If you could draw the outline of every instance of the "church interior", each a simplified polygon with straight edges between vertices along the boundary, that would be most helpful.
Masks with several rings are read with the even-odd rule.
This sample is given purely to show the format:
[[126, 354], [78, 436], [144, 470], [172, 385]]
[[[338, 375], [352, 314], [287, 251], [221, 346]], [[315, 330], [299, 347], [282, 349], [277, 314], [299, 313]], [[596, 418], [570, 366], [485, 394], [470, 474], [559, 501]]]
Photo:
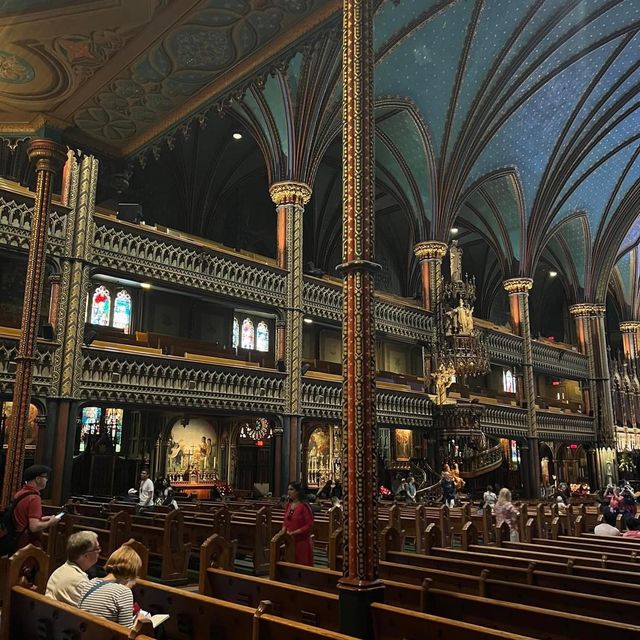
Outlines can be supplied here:
[[[0, 640], [12, 638], [262, 638], [416, 640], [432, 634], [457, 639], [593, 637], [622, 627], [637, 635], [634, 536], [636, 500], [640, 495], [640, 2], [629, 0], [0, 0], [0, 475], [5, 509], [33, 464], [50, 468], [42, 513], [66, 513], [36, 544], [2, 559]], [[155, 631], [143, 623], [136, 636], [42, 597], [49, 573], [65, 562], [67, 541], [78, 530], [96, 530], [103, 560], [129, 540], [143, 562], [133, 597], [143, 608], [172, 616]], [[298, 563], [301, 534], [286, 529], [291, 487], [313, 514], [313, 568]], [[135, 493], [144, 470], [157, 487], [170, 485], [175, 502], [140, 510]], [[513, 522], [486, 495], [501, 490], [509, 489]], [[606, 522], [620, 532], [616, 541], [593, 530]], [[629, 603], [610, 617], [611, 596]], [[19, 586], [35, 563], [30, 591]]]

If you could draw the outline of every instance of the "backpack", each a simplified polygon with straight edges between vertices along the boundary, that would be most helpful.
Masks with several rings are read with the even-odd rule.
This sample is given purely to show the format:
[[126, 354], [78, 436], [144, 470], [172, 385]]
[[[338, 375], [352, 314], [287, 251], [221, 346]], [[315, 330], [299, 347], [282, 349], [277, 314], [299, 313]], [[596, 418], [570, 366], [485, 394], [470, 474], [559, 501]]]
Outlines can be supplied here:
[[17, 543], [20, 532], [16, 531], [13, 515], [15, 508], [23, 498], [35, 494], [31, 492], [27, 492], [22, 495], [16, 500], [10, 502], [6, 509], [0, 512], [0, 557], [11, 555], [17, 550]]

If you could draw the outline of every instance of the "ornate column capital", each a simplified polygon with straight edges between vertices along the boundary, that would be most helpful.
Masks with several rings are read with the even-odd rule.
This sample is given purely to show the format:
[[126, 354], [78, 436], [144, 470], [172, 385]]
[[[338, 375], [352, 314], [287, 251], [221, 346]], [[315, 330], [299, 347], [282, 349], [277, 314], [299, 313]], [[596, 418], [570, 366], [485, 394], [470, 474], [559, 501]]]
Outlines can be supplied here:
[[503, 286], [509, 295], [516, 294], [522, 294], [527, 293], [533, 286], [533, 279], [525, 277], [517, 277], [503, 281]]
[[305, 183], [292, 181], [283, 181], [274, 183], [270, 186], [269, 191], [271, 198], [276, 205], [286, 205], [291, 204], [304, 206], [309, 202], [312, 192], [311, 187]]
[[418, 242], [414, 247], [414, 254], [419, 261], [434, 259], [441, 259], [446, 255], [448, 248], [447, 244], [439, 241], [431, 240], [427, 241]]
[[577, 318], [591, 317], [604, 316], [605, 310], [605, 305], [597, 303], [579, 303], [570, 306], [569, 311], [572, 317]]
[[41, 171], [57, 172], [67, 159], [67, 149], [52, 140], [44, 139], [35, 139], [30, 142], [27, 152], [30, 161], [34, 163], [36, 172]]
[[640, 329], [640, 321], [627, 321], [619, 323], [619, 327], [621, 333], [637, 333]]

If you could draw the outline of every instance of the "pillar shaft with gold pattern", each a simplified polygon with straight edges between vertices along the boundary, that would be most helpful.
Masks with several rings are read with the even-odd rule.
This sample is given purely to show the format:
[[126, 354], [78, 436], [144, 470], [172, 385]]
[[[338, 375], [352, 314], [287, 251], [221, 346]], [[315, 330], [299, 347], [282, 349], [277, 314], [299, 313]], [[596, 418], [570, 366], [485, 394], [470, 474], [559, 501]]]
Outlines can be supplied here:
[[420, 242], [414, 246], [414, 253], [419, 262], [421, 270], [422, 293], [423, 307], [428, 311], [435, 312], [440, 301], [441, 287], [441, 269], [442, 261], [447, 252], [447, 247], [446, 243], [432, 240]]
[[35, 355], [45, 269], [46, 247], [53, 177], [66, 159], [66, 150], [53, 141], [45, 139], [36, 139], [31, 142], [28, 149], [29, 160], [35, 164], [36, 180], [36, 190], [32, 217], [22, 314], [20, 342], [16, 359], [17, 365], [13, 396], [12, 424], [8, 434], [8, 448], [3, 483], [2, 504], [7, 505], [13, 494], [21, 485], [24, 456], [24, 445], [31, 395], [32, 372]]
[[73, 154], [65, 165], [67, 181], [67, 199], [71, 209], [67, 221], [67, 232], [65, 242], [65, 255], [69, 257], [63, 264], [62, 270], [59, 307], [57, 321], [57, 334], [61, 345], [54, 357], [54, 383], [57, 388], [58, 405], [53, 446], [53, 473], [51, 483], [51, 498], [58, 504], [68, 497], [70, 486], [70, 474], [76, 417], [71, 410], [71, 403], [79, 398], [82, 363], [82, 347], [86, 314], [85, 303], [89, 292], [95, 224], [94, 220], [95, 198], [98, 176], [98, 160], [89, 154], [78, 160]]
[[595, 303], [581, 303], [570, 306], [569, 311], [576, 321], [580, 346], [583, 352], [588, 356], [589, 370], [589, 383], [591, 391], [591, 403], [596, 420], [598, 433], [598, 443], [600, 447], [615, 448], [615, 433], [612, 401], [610, 383], [610, 375], [606, 341], [605, 312], [605, 304]]
[[531, 331], [528, 300], [529, 292], [533, 285], [533, 279], [524, 277], [518, 277], [506, 280], [502, 283], [510, 298], [510, 314], [513, 327], [523, 339], [522, 365], [523, 369], [523, 396], [527, 411], [527, 438], [529, 442], [529, 456], [530, 462], [528, 471], [530, 480], [529, 487], [532, 497], [538, 497], [539, 493], [541, 471], [540, 470], [538, 434], [537, 424], [535, 382], [533, 368], [533, 357]]
[[640, 321], [624, 321], [626, 322], [621, 322], [619, 326], [622, 336], [623, 347], [625, 358], [628, 362], [635, 363], [638, 357], [638, 349], [640, 330]]
[[374, 263], [374, 131], [373, 108], [373, 9], [371, 0], [343, 0], [343, 137], [342, 166], [343, 190], [343, 323], [342, 327], [343, 399], [343, 457], [342, 464], [345, 493], [344, 555], [343, 576], [339, 581], [340, 601], [340, 628], [343, 633], [363, 638], [372, 637], [369, 604], [383, 597], [383, 587], [378, 578], [377, 483], [375, 380], [374, 271], [378, 266]]
[[284, 327], [280, 324], [279, 347], [280, 355], [284, 343], [284, 363], [287, 375], [285, 387], [286, 409], [286, 418], [285, 422], [288, 427], [289, 449], [287, 476], [290, 481], [300, 477], [300, 420], [302, 411], [301, 404], [302, 326], [303, 312], [302, 306], [303, 284], [303, 220], [304, 208], [311, 196], [311, 189], [307, 184], [293, 181], [274, 182], [270, 188], [270, 195], [276, 206], [278, 220], [277, 229], [277, 258], [279, 267], [287, 270], [286, 285], [287, 304], [284, 313], [285, 320]]

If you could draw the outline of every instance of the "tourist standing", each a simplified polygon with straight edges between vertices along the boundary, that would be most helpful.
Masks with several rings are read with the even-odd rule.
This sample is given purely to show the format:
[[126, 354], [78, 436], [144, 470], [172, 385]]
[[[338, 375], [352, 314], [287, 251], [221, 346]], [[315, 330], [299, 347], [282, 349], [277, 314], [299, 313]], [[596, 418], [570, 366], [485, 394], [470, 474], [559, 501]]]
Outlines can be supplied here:
[[414, 477], [409, 475], [405, 490], [406, 492], [407, 502], [415, 503], [416, 499], [417, 489]]
[[27, 468], [24, 473], [24, 485], [14, 496], [12, 500], [13, 507], [12, 516], [16, 539], [15, 550], [30, 544], [40, 546], [41, 532], [47, 529], [58, 522], [58, 516], [43, 516], [40, 492], [44, 490], [47, 484], [50, 471], [49, 467], [42, 465], [34, 465]]
[[285, 513], [282, 531], [286, 531], [294, 538], [295, 544], [295, 562], [302, 565], [313, 566], [313, 546], [311, 538], [311, 530], [314, 522], [313, 515], [308, 503], [306, 501], [303, 489], [299, 482], [291, 482], [288, 487], [288, 506], [285, 506]]
[[445, 466], [441, 476], [441, 482], [444, 504], [448, 507], [454, 507], [455, 503], [456, 487], [455, 482], [447, 464]]
[[502, 488], [499, 493], [494, 509], [494, 514], [496, 518], [496, 527], [499, 528], [504, 521], [508, 524], [510, 531], [510, 541], [515, 542], [519, 542], [519, 535], [517, 527], [519, 512], [511, 502], [512, 498], [510, 490], [506, 488]]
[[140, 484], [138, 494], [138, 499], [139, 509], [152, 508], [154, 495], [154, 487], [153, 483], [149, 477], [149, 474], [147, 470], [143, 469], [140, 475]]
[[494, 507], [497, 501], [497, 496], [494, 491], [492, 485], [488, 485], [486, 490], [483, 495], [483, 509], [490, 509], [493, 514]]

